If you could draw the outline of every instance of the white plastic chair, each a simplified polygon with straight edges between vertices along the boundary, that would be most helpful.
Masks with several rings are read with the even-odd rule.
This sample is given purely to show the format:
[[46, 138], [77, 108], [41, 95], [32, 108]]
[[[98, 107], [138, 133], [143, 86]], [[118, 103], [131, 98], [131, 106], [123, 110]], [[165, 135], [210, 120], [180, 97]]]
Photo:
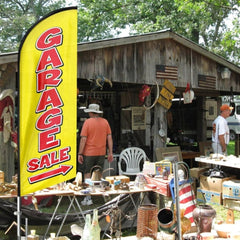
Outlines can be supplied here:
[[[141, 148], [135, 147], [131, 147], [124, 149], [120, 154], [118, 164], [119, 175], [129, 175], [133, 176], [139, 174], [137, 173], [141, 172], [141, 164], [143, 165], [147, 158], [145, 152]], [[123, 165], [126, 165], [126, 170], [123, 169]]]

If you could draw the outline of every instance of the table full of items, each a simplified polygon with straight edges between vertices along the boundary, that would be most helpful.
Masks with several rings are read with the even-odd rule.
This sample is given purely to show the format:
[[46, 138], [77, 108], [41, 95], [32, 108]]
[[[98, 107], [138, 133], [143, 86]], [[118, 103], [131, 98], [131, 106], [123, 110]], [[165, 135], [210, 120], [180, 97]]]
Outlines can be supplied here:
[[[122, 237], [122, 239], [140, 239], [144, 238], [159, 239], [175, 239], [178, 230], [177, 226], [180, 226], [181, 232], [181, 239], [218, 239], [230, 238], [231, 239], [240, 239], [240, 222], [234, 218], [233, 212], [229, 210], [227, 216], [233, 216], [222, 221], [214, 221], [217, 214], [211, 201], [217, 201], [207, 197], [208, 195], [206, 191], [221, 190], [221, 199], [238, 201], [240, 200], [240, 181], [233, 176], [223, 180], [217, 176], [213, 177], [204, 176], [204, 172], [208, 172], [212, 167], [196, 168], [197, 170], [188, 169], [184, 163], [179, 162], [178, 175], [179, 185], [178, 194], [175, 193], [174, 185], [173, 162], [164, 160], [157, 162], [145, 162], [141, 173], [137, 174], [135, 181], [130, 181], [130, 178], [126, 176], [108, 176], [97, 181], [90, 179], [86, 179], [83, 183], [81, 173], [77, 173], [75, 180], [71, 182], [65, 182], [56, 185], [28, 195], [32, 199], [49, 196], [58, 196], [58, 201], [48, 225], [45, 234], [44, 239], [61, 239], [60, 234], [72, 207], [78, 214], [79, 224], [84, 223], [84, 229], [89, 219], [88, 214], [95, 215], [101, 213], [84, 212], [78, 198], [89, 195], [94, 196], [127, 195], [133, 207], [137, 223], [137, 229], [136, 236], [126, 237]], [[102, 229], [103, 234], [101, 239], [121, 239], [121, 224], [112, 221], [113, 217], [121, 211], [116, 202], [108, 206], [109, 222], [109, 228]], [[229, 155], [229, 157], [212, 155], [207, 157], [197, 157], [194, 161], [215, 165], [225, 166], [235, 168], [240, 168], [240, 159]], [[11, 183], [0, 182], [0, 198], [4, 199], [17, 197], [17, 176], [13, 176]], [[65, 197], [70, 201], [66, 212], [64, 213], [56, 233], [49, 233], [50, 228], [55, 218], [58, 209]], [[158, 195], [165, 197], [169, 200], [171, 205], [160, 207], [154, 203], [144, 201], [145, 193], [152, 192]], [[180, 222], [176, 221], [176, 210], [174, 206], [177, 194], [179, 198], [180, 208]], [[200, 186], [194, 192], [193, 185], [193, 181], [197, 171], [197, 176], [200, 180]], [[201, 188], [201, 193], [205, 198], [202, 203], [198, 193]], [[208, 218], [209, 225], [203, 227], [203, 222]], [[137, 201], [133, 197], [134, 193], [141, 196]], [[203, 212], [209, 213], [203, 219]], [[37, 210], [37, 203], [35, 202], [35, 210]], [[31, 231], [29, 235], [37, 233]], [[202, 215], [199, 217], [199, 210]], [[200, 172], [200, 168], [205, 170]], [[239, 187], [239, 192], [235, 190]], [[233, 208], [229, 204], [229, 209]], [[127, 215], [124, 211], [122, 215]], [[193, 172], [194, 177], [190, 176]]]

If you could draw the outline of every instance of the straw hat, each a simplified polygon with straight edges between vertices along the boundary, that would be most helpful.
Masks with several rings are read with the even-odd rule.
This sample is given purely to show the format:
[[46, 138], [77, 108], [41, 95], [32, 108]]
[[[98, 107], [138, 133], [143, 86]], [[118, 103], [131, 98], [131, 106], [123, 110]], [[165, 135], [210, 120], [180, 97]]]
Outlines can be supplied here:
[[89, 107], [85, 109], [84, 112], [89, 113], [89, 112], [98, 113], [103, 113], [103, 111], [100, 111], [100, 106], [97, 104], [91, 104], [88, 106]]

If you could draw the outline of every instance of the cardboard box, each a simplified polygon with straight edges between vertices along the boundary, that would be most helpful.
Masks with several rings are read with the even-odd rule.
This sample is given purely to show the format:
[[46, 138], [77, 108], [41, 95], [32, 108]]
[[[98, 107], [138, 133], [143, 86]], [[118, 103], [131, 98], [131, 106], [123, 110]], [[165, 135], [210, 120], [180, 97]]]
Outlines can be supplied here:
[[233, 210], [240, 211], [240, 200], [237, 200], [225, 198], [224, 200], [223, 198], [223, 203], [224, 207], [228, 208]]
[[155, 163], [156, 162], [153, 162], [145, 161], [143, 167], [143, 174], [150, 174], [154, 175], [156, 174]]
[[166, 168], [169, 169], [169, 174], [173, 172], [172, 167], [172, 163], [170, 161], [166, 160], [161, 160], [163, 161], [155, 162], [155, 172], [158, 177], [158, 175], [162, 176], [163, 174], [163, 172]]
[[197, 194], [197, 179], [196, 178], [192, 178], [192, 182], [191, 183], [192, 189], [194, 193], [195, 197]]
[[197, 200], [198, 202], [209, 203], [218, 205], [222, 205], [222, 193], [218, 192], [209, 191], [204, 189], [198, 188], [197, 191]]
[[226, 198], [236, 199], [240, 200], [240, 180], [238, 180], [232, 179], [234, 180], [225, 181], [223, 184], [223, 196], [224, 200]]
[[200, 175], [200, 188], [203, 189], [210, 191], [218, 192], [222, 192], [223, 188], [223, 182], [233, 179], [234, 177], [223, 178], [209, 177], [202, 175]]
[[114, 180], [120, 180], [122, 184], [123, 183], [128, 183], [130, 182], [130, 178], [127, 176], [120, 175], [118, 176], [109, 176], [105, 177], [105, 180], [109, 182], [111, 184], [115, 183], [114, 182]]
[[193, 179], [194, 178], [198, 179], [203, 172], [208, 171], [209, 168], [197, 167], [199, 168], [191, 168], [190, 171], [190, 175]]
[[153, 162], [145, 161], [144, 165], [143, 166], [143, 174], [150, 174], [154, 175], [161, 176], [163, 175], [163, 171], [167, 168], [169, 169], [169, 174], [173, 172], [172, 167], [172, 163], [167, 160], [161, 160], [163, 161]]

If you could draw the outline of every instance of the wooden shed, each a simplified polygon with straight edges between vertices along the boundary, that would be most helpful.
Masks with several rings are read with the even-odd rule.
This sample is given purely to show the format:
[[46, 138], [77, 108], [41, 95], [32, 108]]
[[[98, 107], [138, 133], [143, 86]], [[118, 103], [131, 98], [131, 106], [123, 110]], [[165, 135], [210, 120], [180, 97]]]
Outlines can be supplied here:
[[[114, 87], [110, 88], [107, 84], [106, 89], [114, 94], [108, 101], [114, 109], [114, 123], [121, 126], [117, 128], [114, 127], [115, 141], [120, 148], [124, 148], [128, 144], [149, 147], [151, 154], [151, 158], [155, 159], [155, 148], [166, 145], [166, 137], [160, 137], [158, 129], [163, 128], [168, 133], [168, 137], [175, 139], [182, 148], [189, 148], [188, 141], [205, 141], [211, 137], [211, 122], [217, 115], [222, 95], [231, 95], [238, 94], [240, 89], [239, 78], [240, 68], [221, 57], [208, 51], [204, 48], [183, 37], [169, 30], [165, 30], [158, 32], [122, 38], [78, 44], [78, 78], [80, 89], [89, 90], [89, 82], [85, 79], [91, 79], [97, 76], [104, 76], [112, 81]], [[154, 101], [156, 94], [156, 83], [158, 83], [161, 93], [164, 89], [164, 84], [167, 79], [176, 89], [171, 107], [165, 106], [158, 102], [154, 107], [149, 110], [145, 110], [146, 117], [144, 126], [141, 130], [133, 129], [134, 125], [134, 117], [135, 107], [140, 107], [138, 97], [143, 83], [151, 86], [152, 101]], [[192, 103], [186, 104], [182, 101], [183, 95], [188, 84], [194, 92], [194, 99]], [[231, 76], [223, 77], [224, 71], [228, 71]], [[104, 99], [104, 88], [102, 94], [97, 96]], [[94, 96], [94, 92], [89, 92], [90, 95]], [[151, 99], [146, 98], [147, 102]]]
[[[167, 29], [162, 31], [141, 35], [83, 43], [78, 44], [78, 70], [77, 75], [79, 92], [78, 99], [78, 125], [79, 131], [86, 116], [81, 109], [93, 101], [99, 101], [103, 107], [104, 117], [108, 119], [112, 127], [115, 153], [119, 153], [124, 148], [128, 146], [138, 146], [144, 149], [150, 159], [155, 160], [155, 148], [164, 147], [169, 139], [185, 149], [191, 148], [192, 142], [206, 141], [211, 135], [211, 122], [218, 113], [220, 102], [220, 96], [227, 95], [238, 95], [240, 91], [240, 68], [223, 58], [211, 52], [191, 41]], [[0, 54], [0, 82], [1, 92], [6, 89], [12, 89], [14, 93], [18, 92], [17, 76], [17, 68], [18, 54], [14, 53]], [[0, 130], [0, 170], [8, 171], [9, 175], [13, 174], [14, 150], [11, 146], [10, 140], [4, 143], [2, 134]], [[188, 85], [194, 93], [194, 99], [187, 103], [182, 100], [185, 91]], [[145, 97], [144, 107], [138, 100], [143, 91], [143, 84], [150, 88], [150, 95]], [[225, 72], [229, 72], [230, 76], [224, 76]], [[97, 85], [96, 78], [102, 86]], [[17, 94], [13, 95], [17, 102]], [[164, 134], [159, 134], [160, 128]], [[158, 96], [158, 88], [160, 93]]]

